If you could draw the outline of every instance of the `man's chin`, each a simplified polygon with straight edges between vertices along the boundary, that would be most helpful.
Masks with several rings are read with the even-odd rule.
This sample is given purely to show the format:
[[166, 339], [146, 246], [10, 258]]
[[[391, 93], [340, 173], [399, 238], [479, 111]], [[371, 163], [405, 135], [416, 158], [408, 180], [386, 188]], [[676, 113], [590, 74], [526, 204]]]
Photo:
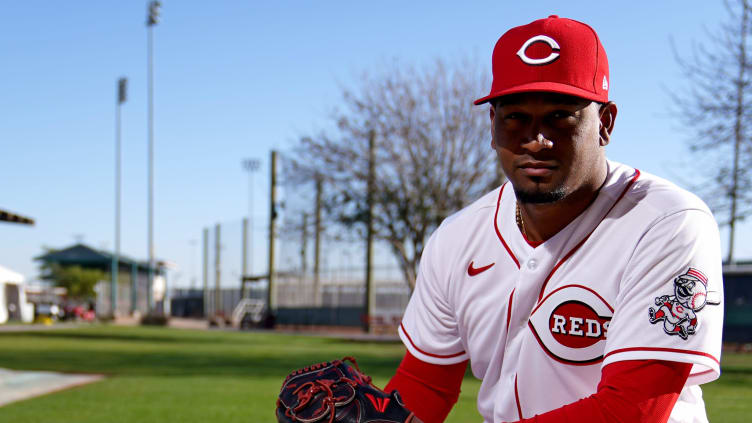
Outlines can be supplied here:
[[515, 189], [515, 193], [518, 203], [539, 204], [554, 203], [562, 199], [566, 196], [566, 191], [562, 188], [559, 188], [545, 191], [541, 190], [533, 190]]

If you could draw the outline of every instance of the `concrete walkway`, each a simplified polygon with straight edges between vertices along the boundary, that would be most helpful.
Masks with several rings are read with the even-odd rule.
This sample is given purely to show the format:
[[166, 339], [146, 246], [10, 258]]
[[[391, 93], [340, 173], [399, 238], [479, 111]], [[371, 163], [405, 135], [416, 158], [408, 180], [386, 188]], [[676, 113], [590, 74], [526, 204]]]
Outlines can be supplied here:
[[31, 371], [19, 371], [3, 369], [0, 368], [0, 407], [10, 403], [31, 398], [42, 395], [94, 382], [103, 378], [103, 375], [65, 374], [53, 372]]
[[89, 323], [67, 322], [57, 322], [50, 325], [40, 324], [42, 323], [28, 324], [0, 324], [0, 332], [17, 332], [40, 331], [45, 331], [63, 329], [67, 329], [90, 325]]

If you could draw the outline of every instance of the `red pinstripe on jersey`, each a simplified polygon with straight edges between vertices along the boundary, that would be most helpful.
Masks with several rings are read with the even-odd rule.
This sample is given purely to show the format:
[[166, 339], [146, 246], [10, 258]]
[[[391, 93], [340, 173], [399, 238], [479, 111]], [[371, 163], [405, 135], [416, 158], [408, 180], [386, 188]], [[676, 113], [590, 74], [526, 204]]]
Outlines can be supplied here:
[[520, 268], [520, 264], [519, 261], [506, 243], [498, 227], [498, 217], [502, 195], [504, 190], [508, 183], [505, 183], [501, 188], [498, 198], [497, 203], [496, 211], [494, 215], [494, 228], [499, 239], [506, 250], [518, 268]]
[[[540, 291], [538, 301], [540, 305], [547, 284], [558, 268], [576, 252], [589, 238], [599, 225], [596, 225], [590, 233], [589, 233], [558, 262], [551, 271], [545, 280]], [[640, 171], [635, 168], [635, 174], [629, 182], [615, 202], [612, 205], [603, 218], [605, 218], [614, 208], [624, 196], [634, 183], [640, 177]]]
[[710, 370], [706, 370], [698, 373], [692, 374], [690, 375], [693, 376], [695, 376], [693, 377], [704, 375], [710, 373], [714, 373], [715, 371], [711, 369]]
[[433, 354], [423, 350], [416, 345], [415, 344], [408, 333], [404, 327], [403, 323], [401, 323], [400, 326], [401, 329], [412, 346], [419, 352], [423, 354], [431, 357], [440, 358], [451, 358], [459, 356], [466, 353], [463, 351], [457, 353], [446, 355]]
[[508, 307], [506, 321], [507, 332], [508, 332], [511, 318], [514, 293], [514, 292], [516, 288], [514, 288], [511, 293], [508, 302]]
[[523, 418], [521, 409], [521, 405], [519, 397], [517, 379], [518, 381], [518, 376], [519, 375], [515, 374], [515, 381], [514, 390], [516, 403], [518, 414], [519, 419], [522, 420]]
[[691, 350], [677, 349], [672, 348], [652, 347], [634, 347], [632, 348], [623, 348], [608, 352], [604, 357], [605, 358], [611, 355], [619, 353], [635, 351], [650, 351], [667, 352], [671, 352], [689, 354], [702, 356], [707, 357], [711, 359], [720, 365], [720, 360], [710, 354], [704, 352]]

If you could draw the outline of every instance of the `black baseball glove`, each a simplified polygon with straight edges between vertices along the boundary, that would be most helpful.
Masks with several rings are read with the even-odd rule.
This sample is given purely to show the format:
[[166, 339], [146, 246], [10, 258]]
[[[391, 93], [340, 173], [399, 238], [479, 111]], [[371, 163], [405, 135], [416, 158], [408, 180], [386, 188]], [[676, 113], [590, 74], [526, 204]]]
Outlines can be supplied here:
[[368, 423], [423, 423], [407, 409], [397, 391], [389, 394], [371, 384], [371, 378], [360, 371], [354, 358], [346, 357], [341, 360], [321, 363], [292, 372], [284, 381], [277, 402], [276, 414], [279, 423]]

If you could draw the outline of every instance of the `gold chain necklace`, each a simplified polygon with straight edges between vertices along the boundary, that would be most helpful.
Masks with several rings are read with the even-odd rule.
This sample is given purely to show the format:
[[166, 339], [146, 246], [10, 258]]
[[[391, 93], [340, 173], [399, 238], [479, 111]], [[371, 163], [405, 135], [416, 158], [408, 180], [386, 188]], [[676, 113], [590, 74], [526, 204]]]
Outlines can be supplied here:
[[522, 233], [524, 238], [527, 239], [527, 237], [524, 222], [521, 213], [520, 208], [518, 203], [516, 203], [516, 222]]

